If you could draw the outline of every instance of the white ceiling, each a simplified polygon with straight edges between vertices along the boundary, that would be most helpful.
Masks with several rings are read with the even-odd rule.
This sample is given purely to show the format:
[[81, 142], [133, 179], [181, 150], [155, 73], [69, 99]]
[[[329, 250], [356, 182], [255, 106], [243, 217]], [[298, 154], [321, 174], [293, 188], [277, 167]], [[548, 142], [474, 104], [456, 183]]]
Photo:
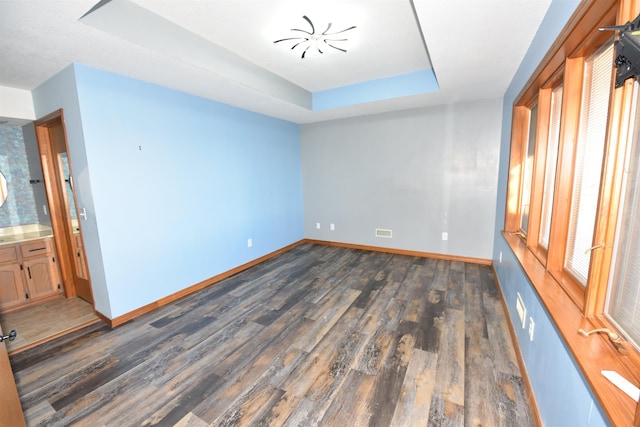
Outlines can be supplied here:
[[[83, 20], [78, 20], [95, 5], [98, 0], [0, 0], [0, 86], [31, 90], [73, 62], [80, 63], [298, 123], [305, 123], [394, 110], [503, 96], [552, 0], [367, 0], [113, 0]], [[312, 111], [260, 87], [261, 81], [276, 80], [304, 93], [342, 87], [366, 81], [396, 76], [428, 68], [432, 65], [440, 87], [440, 91], [320, 111]], [[329, 21], [336, 32], [356, 24], [355, 29], [343, 33], [350, 41], [335, 44], [348, 50], [345, 54], [332, 48], [324, 54], [300, 59], [300, 48], [291, 50], [292, 43], [272, 43], [277, 39], [295, 36], [291, 28], [308, 29], [302, 15], [307, 15], [322, 31]], [[113, 10], [118, 22], [107, 23], [106, 31], [97, 29], [88, 19], [107, 9]], [[237, 60], [235, 65], [250, 69], [264, 78], [249, 82], [243, 72], [224, 72], [224, 63]], [[120, 4], [132, 6], [144, 13], [128, 21], [116, 7]], [[189, 47], [200, 39], [208, 49], [206, 55], [190, 56]], [[203, 56], [219, 62], [201, 62]]]

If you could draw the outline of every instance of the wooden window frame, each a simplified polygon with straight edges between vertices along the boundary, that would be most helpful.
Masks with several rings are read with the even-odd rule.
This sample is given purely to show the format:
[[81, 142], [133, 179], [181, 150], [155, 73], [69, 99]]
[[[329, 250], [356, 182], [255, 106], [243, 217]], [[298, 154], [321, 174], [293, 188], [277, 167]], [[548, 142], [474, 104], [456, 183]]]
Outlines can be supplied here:
[[[604, 369], [615, 370], [635, 384], [640, 384], [640, 354], [629, 342], [623, 345], [624, 354], [619, 353], [606, 336], [592, 335], [588, 339], [578, 334], [578, 328], [588, 330], [605, 327], [615, 330], [615, 326], [604, 315], [619, 209], [626, 148], [633, 135], [634, 82], [630, 79], [619, 89], [613, 89], [613, 75], [600, 191], [593, 241], [603, 246], [592, 252], [587, 287], [580, 284], [564, 267], [571, 195], [573, 182], [575, 142], [578, 136], [584, 69], [587, 58], [611, 38], [613, 33], [598, 31], [598, 27], [623, 24], [634, 19], [640, 11], [640, 0], [583, 0], [514, 103], [504, 236], [559, 331], [605, 413], [613, 425], [640, 425], [640, 406], [606, 380], [599, 372]], [[562, 83], [563, 87], [562, 111], [549, 249], [540, 247], [539, 238], [546, 156], [552, 91]], [[534, 164], [527, 236], [520, 228], [520, 206], [523, 163], [529, 131], [529, 110], [533, 104], [538, 104], [537, 139]]]

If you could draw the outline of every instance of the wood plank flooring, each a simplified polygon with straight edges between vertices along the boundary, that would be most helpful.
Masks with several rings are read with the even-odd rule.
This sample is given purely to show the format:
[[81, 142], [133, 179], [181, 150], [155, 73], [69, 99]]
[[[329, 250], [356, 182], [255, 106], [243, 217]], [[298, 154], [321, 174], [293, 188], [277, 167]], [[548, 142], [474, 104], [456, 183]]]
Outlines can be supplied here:
[[246, 426], [526, 426], [534, 425], [496, 287], [489, 267], [463, 263], [308, 244], [300, 245], [281, 255], [190, 296], [112, 330], [96, 324], [61, 339], [12, 356], [12, 363], [28, 426]]

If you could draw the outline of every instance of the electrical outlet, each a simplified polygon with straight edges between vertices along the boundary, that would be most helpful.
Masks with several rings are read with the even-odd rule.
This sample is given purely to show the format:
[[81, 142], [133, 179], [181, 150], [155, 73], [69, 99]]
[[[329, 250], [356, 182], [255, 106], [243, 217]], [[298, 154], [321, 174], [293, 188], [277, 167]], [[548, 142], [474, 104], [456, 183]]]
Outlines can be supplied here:
[[443, 241], [447, 241], [448, 239], [448, 232], [442, 232], [442, 239]]
[[335, 231], [335, 224], [331, 223], [330, 225], [330, 229], [331, 231]]
[[252, 239], [253, 238], [249, 238], [247, 241], [247, 245], [250, 249], [251, 248], [253, 244]]
[[533, 320], [532, 317], [529, 317], [529, 323], [528, 334], [531, 342], [532, 340], [533, 342], [534, 329], [535, 325]]
[[316, 224], [316, 229], [320, 229], [321, 227], [320, 223], [318, 221]]

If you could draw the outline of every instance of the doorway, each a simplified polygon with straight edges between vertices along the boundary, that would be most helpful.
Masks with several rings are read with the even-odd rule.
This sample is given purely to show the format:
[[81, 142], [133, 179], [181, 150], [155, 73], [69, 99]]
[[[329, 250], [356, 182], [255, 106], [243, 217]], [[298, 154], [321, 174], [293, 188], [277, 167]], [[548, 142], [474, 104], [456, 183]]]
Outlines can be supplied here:
[[68, 153], [64, 123], [63, 111], [59, 110], [35, 122], [36, 136], [42, 164], [43, 176], [51, 217], [52, 228], [66, 297], [78, 297], [93, 305], [93, 299], [89, 274], [85, 257], [81, 223], [80, 218], [86, 216], [83, 210], [79, 210], [76, 201], [71, 162]]
[[95, 312], [89, 273], [86, 262], [82, 234], [81, 220], [82, 211], [78, 211], [72, 174], [72, 165], [69, 158], [63, 112], [59, 110], [34, 123], [43, 179], [57, 256], [57, 262], [65, 298], [50, 300], [3, 314], [0, 318], [3, 328], [9, 330], [16, 329], [18, 334], [15, 340], [7, 344], [10, 355], [19, 352], [101, 320]]

